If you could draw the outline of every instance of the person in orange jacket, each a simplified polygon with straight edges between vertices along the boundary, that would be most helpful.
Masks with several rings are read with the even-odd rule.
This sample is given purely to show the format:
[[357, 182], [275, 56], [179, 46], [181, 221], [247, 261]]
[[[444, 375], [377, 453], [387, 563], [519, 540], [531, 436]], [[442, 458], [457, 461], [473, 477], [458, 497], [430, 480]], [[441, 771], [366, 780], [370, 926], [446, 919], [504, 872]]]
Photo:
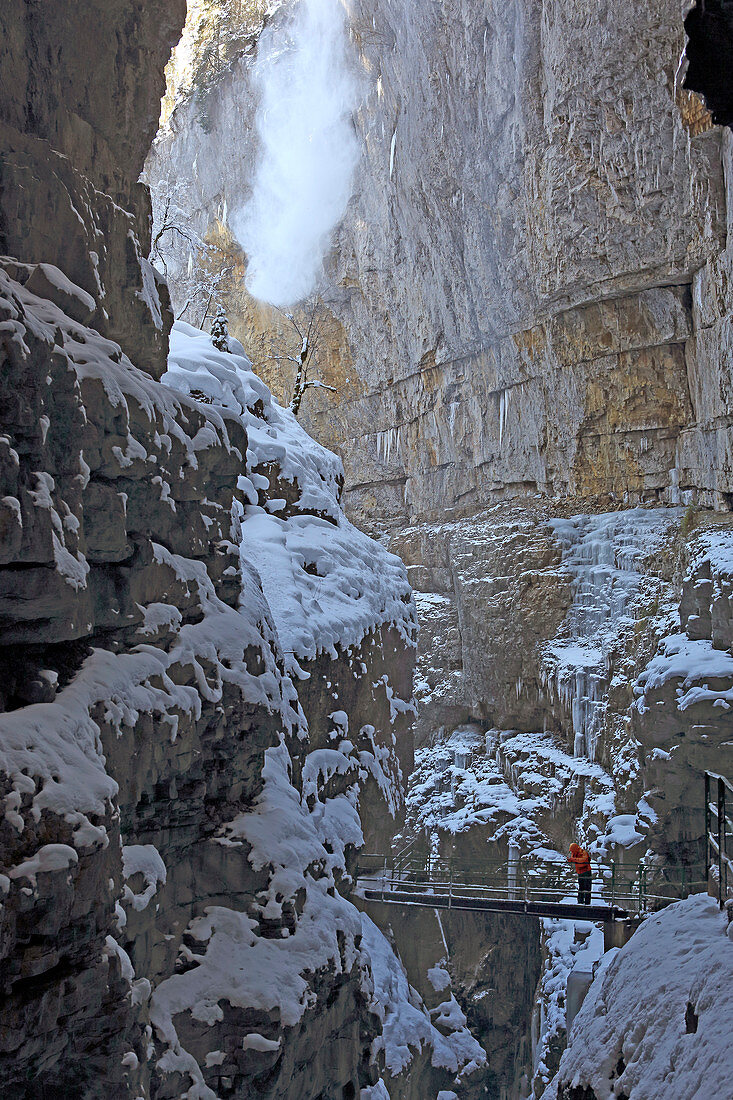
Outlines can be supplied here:
[[578, 878], [578, 904], [590, 905], [592, 878], [590, 856], [588, 852], [580, 847], [576, 842], [570, 845], [570, 854], [568, 859], [575, 867]]

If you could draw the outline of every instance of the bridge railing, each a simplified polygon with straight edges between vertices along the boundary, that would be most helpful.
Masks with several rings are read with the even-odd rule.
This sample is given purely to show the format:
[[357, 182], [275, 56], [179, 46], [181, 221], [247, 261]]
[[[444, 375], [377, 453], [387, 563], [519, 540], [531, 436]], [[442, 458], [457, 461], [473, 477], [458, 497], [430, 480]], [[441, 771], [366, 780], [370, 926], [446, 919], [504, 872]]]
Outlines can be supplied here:
[[705, 865], [709, 891], [717, 896], [721, 909], [733, 894], [733, 784], [723, 776], [716, 773], [705, 772]]
[[[440, 895], [549, 902], [574, 901], [577, 893], [577, 876], [571, 866], [558, 861], [540, 860], [531, 854], [506, 860], [489, 860], [471, 863], [427, 855], [418, 856], [413, 851], [404, 851], [395, 859], [376, 854], [362, 855], [359, 861], [359, 877], [372, 883], [373, 888]], [[644, 863], [602, 862], [592, 861], [592, 904], [616, 907], [637, 915], [655, 911], [693, 892], [706, 890], [703, 868], [668, 867]]]

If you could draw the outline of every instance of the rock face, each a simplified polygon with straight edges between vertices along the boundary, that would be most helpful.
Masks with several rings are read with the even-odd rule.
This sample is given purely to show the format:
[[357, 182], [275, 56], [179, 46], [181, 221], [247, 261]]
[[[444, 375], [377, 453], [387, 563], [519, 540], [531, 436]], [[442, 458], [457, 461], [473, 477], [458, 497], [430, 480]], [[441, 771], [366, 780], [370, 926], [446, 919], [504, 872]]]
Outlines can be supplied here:
[[30, 2], [2, 11], [2, 140], [0, 258], [0, 668], [0, 976], [3, 998], [0, 1044], [0, 1091], [7, 1097], [272, 1097], [354, 1096], [378, 1081], [380, 1021], [359, 912], [347, 901], [357, 847], [389, 844], [404, 815], [403, 776], [411, 769], [411, 686], [415, 647], [414, 606], [401, 562], [350, 525], [339, 503], [343, 477], [341, 462], [318, 445], [275, 403], [235, 341], [223, 352], [195, 329], [177, 328], [169, 358], [170, 317], [164, 285], [147, 262], [150, 240], [148, 191], [136, 182], [155, 125], [165, 60], [183, 21], [183, 4], [91, 4], [42, 20]]
[[537, 728], [542, 726], [544, 704], [540, 697], [536, 651], [540, 642], [555, 635], [570, 605], [570, 580], [560, 567], [560, 551], [548, 528], [537, 527], [538, 514], [519, 508], [504, 507], [468, 522], [404, 528], [391, 543], [405, 561], [421, 614], [421, 649], [426, 667], [421, 664], [416, 696], [421, 703], [417, 730], [419, 742], [426, 744], [443, 726], [449, 728], [475, 718], [501, 728]]
[[[344, 457], [346, 508], [360, 525], [384, 535], [406, 563], [422, 626], [416, 692], [418, 753], [403, 840], [423, 837], [442, 856], [506, 859], [510, 846], [561, 853], [578, 838], [599, 857], [634, 863], [643, 854], [694, 874], [701, 856], [702, 773], [706, 767], [730, 772], [730, 510], [732, 501], [729, 216], [730, 136], [714, 124], [729, 121], [729, 89], [710, 45], [727, 49], [730, 21], [725, 4], [658, 0], [644, 6], [561, 0], [501, 3], [360, 0], [350, 7], [350, 34], [367, 89], [355, 122], [363, 153], [352, 198], [329, 255], [324, 379], [339, 393], [307, 395], [302, 422]], [[266, 377], [288, 389], [265, 365], [268, 337], [281, 323], [242, 289], [246, 260], [222, 222], [247, 199], [254, 168], [252, 57], [247, 53], [219, 75], [206, 128], [197, 125], [195, 100], [181, 97], [147, 164], [152, 181], [181, 180], [195, 162], [195, 177], [176, 191], [193, 227], [221, 247], [232, 272], [224, 293], [234, 330], [259, 350]], [[534, 1095], [554, 1076], [565, 1039], [564, 982], [573, 957], [562, 929], [543, 927], [544, 968], [535, 1015]], [[471, 1002], [474, 960], [462, 960], [449, 975], [466, 1016], [486, 1012], [476, 1033], [501, 1069], [492, 1086], [521, 1096], [522, 1043], [499, 1044], [501, 997]], [[186, 249], [169, 249], [174, 300], [183, 305], [191, 291]], [[425, 962], [403, 947], [409, 977], [426, 999]], [[522, 991], [509, 1014], [528, 1043], [529, 1025]], [[497, 989], [506, 985], [489, 932], [477, 953], [493, 958]]]
[[[570, 757], [602, 764], [617, 800], [616, 813], [635, 813], [642, 794], [648, 800], [652, 847], [672, 860], [693, 863], [701, 857], [703, 771], [733, 768], [727, 743], [733, 667], [730, 662], [730, 523], [727, 517], [699, 515], [700, 527], [688, 530], [682, 509], [638, 509], [565, 518], [550, 516], [546, 508], [524, 509], [502, 505], [475, 519], [407, 529], [392, 540], [407, 564], [422, 627], [416, 684], [418, 746], [427, 748], [463, 725], [535, 736], [556, 735]], [[553, 814], [556, 839], [569, 844], [582, 801], [557, 806]], [[495, 736], [487, 752], [506, 754]], [[513, 786], [522, 783], [521, 771], [513, 776]]]
[[[155, 126], [163, 65], [183, 19], [182, 5], [118, 3], [38, 20], [30, 2], [1, 13], [0, 336], [3, 350], [0, 512], [1, 717], [3, 1022], [0, 1081], [8, 1095], [240, 1096], [418, 1098], [430, 1091], [539, 1095], [555, 1073], [565, 1039], [564, 984], [573, 956], [566, 929], [458, 919], [442, 945], [427, 914], [421, 951], [394, 918], [393, 943], [347, 901], [358, 846], [386, 850], [396, 830], [443, 858], [554, 861], [578, 838], [597, 856], [693, 870], [700, 856], [702, 770], [730, 770], [731, 644], [731, 287], [725, 180], [731, 169], [731, 143], [685, 84], [683, 19], [690, 33], [688, 86], [702, 89], [717, 120], [728, 118], [719, 86], [698, 79], [720, 4], [578, 2], [361, 0], [350, 7], [350, 31], [366, 92], [355, 122], [364, 148], [354, 195], [329, 257], [324, 379], [338, 395], [307, 394], [302, 421], [343, 455], [346, 469], [306, 438], [255, 377], [235, 340], [224, 353], [184, 324], [172, 334], [166, 288], [149, 264], [149, 197], [136, 181]], [[236, 333], [262, 357], [274, 316], [242, 292], [245, 263], [226, 221], [247, 196], [253, 168], [251, 69], [261, 4], [219, 42], [214, 2], [197, 6], [197, 78], [177, 101], [147, 169], [162, 204], [170, 193], [209, 248], [192, 266], [226, 262], [225, 303]], [[419, 756], [405, 815], [401, 781], [414, 766], [408, 733], [415, 616], [400, 563], [349, 525], [339, 502], [342, 486], [349, 514], [372, 531], [387, 532], [407, 563], [421, 618]], [[190, 242], [166, 250], [175, 303], [186, 306]], [[500, 948], [513, 935], [521, 977]], [[570, 1053], [557, 1088], [571, 1098]], [[589, 1098], [599, 1077], [591, 1065], [580, 1086]], [[287, 19], [286, 4], [269, 6], [269, 19]]]
[[[2, 273], [7, 380], [35, 404], [33, 421], [7, 421], [4, 499], [7, 517], [3, 596], [6, 711], [0, 718], [4, 807], [2, 842], [4, 1025], [0, 1072], [8, 1096], [72, 1087], [80, 1096], [125, 1095], [178, 1096], [188, 1080], [205, 1095], [245, 1095], [255, 1079], [262, 1095], [299, 1097], [372, 1082], [369, 1046], [380, 1030], [368, 998], [369, 957], [359, 955], [359, 915], [337, 892], [361, 843], [387, 846], [401, 819], [401, 771], [411, 768], [409, 730], [413, 623], [410, 595], [400, 562], [351, 528], [338, 509], [339, 466], [276, 408], [242, 357], [215, 352], [208, 338], [191, 330], [163, 385], [136, 369], [117, 346], [28, 290], [38, 268], [7, 262], [16, 279]], [[274, 621], [259, 574], [249, 563], [258, 553], [275, 554], [264, 533], [297, 547], [268, 584], [284, 586]], [[340, 607], [340, 620], [316, 620], [316, 594]], [[83, 295], [49, 264], [42, 275], [71, 297]], [[287, 508], [277, 485], [298, 469]], [[323, 1035], [320, 1063], [309, 1050], [315, 1032]], [[222, 952], [235, 968], [231, 980], [221, 971]], [[334, 1059], [330, 1040], [337, 1035], [344, 1051]], [[186, 395], [189, 377], [201, 399]], [[36, 394], [25, 379], [43, 380]]]
[[6, 6], [0, 18], [3, 85], [0, 97], [3, 155], [0, 176], [3, 196], [0, 251], [32, 263], [53, 263], [93, 299], [85, 320], [93, 316], [95, 330], [120, 343], [138, 366], [157, 377], [164, 372], [170, 320], [167, 291], [147, 262], [150, 240], [150, 200], [146, 189], [137, 181], [157, 126], [160, 98], [164, 90], [163, 68], [183, 25], [186, 3], [151, 0], [135, 5], [119, 0], [109, 4], [90, 1], [72, 21], [64, 10], [48, 11], [40, 21], [33, 5], [25, 2]]
[[[560, 518], [501, 505], [482, 517], [405, 530], [394, 543], [406, 548], [408, 567], [422, 628], [416, 682], [418, 744], [404, 836], [421, 838], [431, 852], [474, 870], [504, 865], [513, 852], [519, 863], [556, 880], [571, 897], [576, 892], [563, 855], [577, 838], [600, 863], [615, 866], [619, 881], [636, 876], [638, 859], [645, 857], [648, 891], [664, 899], [691, 880], [699, 891], [706, 887], [703, 866], [703, 774], [706, 769], [731, 774], [730, 715], [733, 668], [728, 640], [731, 528], [728, 516], [700, 515], [701, 527], [689, 530], [681, 509], [642, 509]], [[516, 1084], [527, 1067], [539, 1096], [556, 1071], [565, 1041], [565, 985], [573, 967], [589, 972], [603, 950], [602, 940], [584, 945], [557, 921], [547, 920], [542, 927], [543, 969], [533, 1027], [533, 1067], [516, 1039], [519, 1034], [529, 1045], [530, 1017], [521, 994], [509, 1009], [501, 991], [510, 965], [486, 927], [475, 938], [493, 968], [491, 990], [473, 989], [474, 963], [449, 965], [457, 998], [491, 1057]], [[513, 1036], [501, 1042], [501, 1011], [512, 1012]], [[528, 930], [524, 925], [510, 936], [525, 953]], [[414, 982], [426, 967], [422, 963], [409, 972]]]
[[[325, 380], [338, 385], [341, 396], [308, 397], [307, 424], [345, 456], [347, 506], [362, 521], [378, 526], [473, 512], [499, 498], [533, 492], [640, 501], [676, 500], [680, 489], [702, 504], [722, 505], [729, 490], [728, 428], [730, 413], [715, 382], [718, 356], [703, 330], [726, 323], [726, 306], [715, 296], [724, 279], [707, 271], [726, 246], [722, 135], [681, 82], [685, 3], [661, 0], [639, 12], [573, 2], [492, 4], [479, 12], [472, 0], [434, 6], [372, 1], [359, 3], [352, 14], [352, 38], [368, 76], [369, 91], [357, 119], [364, 152], [352, 201], [331, 253], [328, 305], [336, 321]], [[235, 210], [247, 196], [254, 147], [242, 141], [253, 108], [247, 57], [234, 64], [217, 86], [219, 104], [207, 134], [197, 129], [194, 105], [181, 102], [148, 167], [154, 179], [181, 178], [197, 153], [195, 180], [179, 200], [203, 234], [217, 209]], [[227, 308], [249, 340], [273, 321], [234, 282]], [[174, 294], [185, 300], [185, 265], [174, 265]]]
[[656, 820], [651, 836], [654, 849], [666, 855], [672, 852], [692, 859], [699, 858], [700, 839], [704, 834], [704, 808], [698, 797], [690, 798], [690, 791], [700, 792], [705, 769], [731, 775], [733, 760], [729, 739], [733, 698], [733, 653], [730, 633], [732, 621], [730, 596], [733, 579], [733, 531], [729, 524], [715, 523], [691, 536], [687, 549], [688, 564], [683, 579], [679, 632], [665, 638], [636, 685], [637, 702], [631, 713], [631, 729], [639, 744], [644, 782]]
[[[338, 277], [351, 288], [345, 306], [355, 347], [371, 347], [363, 403], [348, 415], [370, 437], [352, 429], [344, 446], [348, 484], [359, 483], [350, 504], [360, 514], [370, 512], [369, 495], [384, 495], [370, 469], [385, 475], [375, 414], [384, 417], [383, 430], [401, 427], [399, 446], [390, 448], [389, 478], [405, 478], [399, 496], [373, 508], [380, 517], [432, 517], [449, 506], [468, 513], [496, 498], [532, 492], [641, 500], [664, 499], [676, 485], [697, 490], [712, 504], [715, 488], [699, 452], [710, 419], [689, 402], [683, 347], [691, 326], [689, 286], [695, 273], [723, 245], [724, 219], [719, 131], [709, 128], [691, 136], [687, 116], [688, 94], [678, 88], [675, 74], [684, 40], [679, 2], [646, 6], [647, 34], [636, 11], [616, 9], [607, 21], [604, 5], [555, 2], [547, 5], [493, 5], [479, 16], [473, 4], [454, 3], [439, 13], [426, 6], [377, 6], [377, 28], [402, 47], [393, 53], [364, 45], [384, 92], [364, 109], [369, 184], [356, 191], [354, 222], [370, 227], [358, 236], [348, 220], [337, 243]], [[396, 133], [396, 152], [390, 179], [388, 151], [391, 135]], [[381, 310], [392, 319], [389, 332], [376, 321]], [[410, 272], [409, 280], [392, 277], [393, 270]]]
[[531, 1072], [531, 1045], [530, 1028], [535, 989], [541, 966], [537, 921], [495, 914], [454, 913], [417, 909], [405, 912], [395, 907], [372, 901], [363, 903], [368, 914], [380, 927], [386, 928], [414, 989], [428, 1008], [435, 1028], [442, 1031], [456, 1044], [455, 1030], [462, 1024], [469, 1027], [473, 1035], [480, 1036], [479, 1065], [457, 1081], [454, 1068], [447, 1057], [415, 1057], [403, 1073], [387, 1078], [390, 1096], [398, 1100], [415, 1100], [459, 1087], [462, 1098], [511, 1095], [522, 1070]]

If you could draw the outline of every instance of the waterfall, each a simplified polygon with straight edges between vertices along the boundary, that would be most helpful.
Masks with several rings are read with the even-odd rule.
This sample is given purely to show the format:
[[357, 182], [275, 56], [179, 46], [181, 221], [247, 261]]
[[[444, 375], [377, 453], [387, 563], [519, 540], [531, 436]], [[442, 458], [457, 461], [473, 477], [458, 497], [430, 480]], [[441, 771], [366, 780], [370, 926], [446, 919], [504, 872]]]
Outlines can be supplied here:
[[294, 6], [289, 20], [268, 25], [259, 40], [253, 81], [260, 98], [257, 119], [259, 154], [251, 195], [243, 207], [233, 210], [229, 224], [248, 257], [247, 287], [254, 296], [280, 307], [289, 307], [317, 289], [323, 273], [323, 261], [352, 192], [353, 177], [361, 151], [351, 118], [363, 93], [347, 36], [347, 14], [338, 0], [303, 0]]

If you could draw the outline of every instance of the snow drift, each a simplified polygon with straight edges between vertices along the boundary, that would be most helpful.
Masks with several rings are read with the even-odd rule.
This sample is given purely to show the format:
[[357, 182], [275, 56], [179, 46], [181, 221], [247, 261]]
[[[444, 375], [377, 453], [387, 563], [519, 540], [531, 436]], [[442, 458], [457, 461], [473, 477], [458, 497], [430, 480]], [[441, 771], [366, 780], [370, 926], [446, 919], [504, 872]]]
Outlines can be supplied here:
[[543, 1100], [583, 1093], [601, 1098], [626, 1096], [631, 1100], [648, 1100], [653, 1097], [683, 1097], [687, 1100], [710, 1100], [730, 1095], [733, 1055], [730, 1043], [730, 1022], [733, 1012], [733, 942], [725, 935], [725, 919], [712, 898], [696, 894], [646, 921], [621, 951], [607, 954], [572, 1028], [569, 1046], [561, 1061], [559, 1073], [543, 1094]]

